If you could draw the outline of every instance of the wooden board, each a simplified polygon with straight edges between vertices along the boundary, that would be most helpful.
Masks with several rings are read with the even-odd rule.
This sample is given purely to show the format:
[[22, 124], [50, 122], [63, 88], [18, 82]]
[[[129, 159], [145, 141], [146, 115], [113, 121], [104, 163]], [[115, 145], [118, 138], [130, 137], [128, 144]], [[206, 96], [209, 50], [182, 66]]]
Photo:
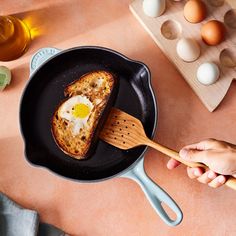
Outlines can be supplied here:
[[[236, 79], [236, 66], [232, 64], [233, 57], [229, 58], [229, 55], [236, 54], [236, 10], [233, 12], [232, 5], [227, 2], [220, 6], [214, 6], [209, 3], [213, 2], [215, 4], [223, 1], [218, 0], [205, 0], [208, 11], [208, 15], [206, 19], [200, 23], [196, 24], [192, 24], [186, 21], [183, 15], [183, 8], [186, 1], [183, 0], [178, 2], [171, 0], [167, 0], [167, 7], [165, 13], [159, 17], [153, 18], [145, 15], [143, 11], [142, 4], [143, 0], [135, 0], [130, 5], [130, 9], [133, 14], [169, 59], [177, 68], [183, 76], [186, 81], [195, 92], [210, 112], [214, 111], [223, 99], [227, 92], [233, 79]], [[227, 13], [227, 24], [225, 24], [227, 31], [227, 36], [225, 41], [216, 46], [208, 46], [202, 41], [200, 33], [201, 26], [210, 20], [215, 19], [224, 22], [225, 16]], [[181, 37], [194, 38], [199, 44], [201, 48], [201, 55], [198, 60], [190, 63], [189, 62], [185, 62], [179, 58], [176, 52], [176, 44]], [[219, 80], [214, 84], [207, 86], [203, 85], [197, 80], [196, 75], [197, 68], [204, 62], [214, 62], [219, 66], [221, 73]], [[232, 13], [233, 17], [228, 13]], [[236, 1], [232, 3], [235, 4]], [[172, 38], [171, 40], [167, 38]]]

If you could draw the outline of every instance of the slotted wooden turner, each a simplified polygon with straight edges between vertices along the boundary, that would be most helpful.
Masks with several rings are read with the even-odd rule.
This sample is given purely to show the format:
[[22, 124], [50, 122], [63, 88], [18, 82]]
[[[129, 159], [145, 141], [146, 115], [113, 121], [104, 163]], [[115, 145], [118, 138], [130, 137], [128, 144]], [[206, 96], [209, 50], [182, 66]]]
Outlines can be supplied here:
[[[146, 136], [143, 126], [140, 120], [116, 108], [112, 108], [110, 113], [104, 126], [102, 131], [100, 132], [99, 137], [104, 141], [118, 148], [125, 150], [136, 147], [142, 145], [146, 145], [151, 147], [172, 158], [190, 167], [200, 167], [208, 170], [209, 168], [205, 165], [201, 163], [189, 162], [182, 159], [177, 152], [159, 144], [153, 141]], [[225, 184], [232, 189], [236, 190], [236, 179], [230, 176]]]

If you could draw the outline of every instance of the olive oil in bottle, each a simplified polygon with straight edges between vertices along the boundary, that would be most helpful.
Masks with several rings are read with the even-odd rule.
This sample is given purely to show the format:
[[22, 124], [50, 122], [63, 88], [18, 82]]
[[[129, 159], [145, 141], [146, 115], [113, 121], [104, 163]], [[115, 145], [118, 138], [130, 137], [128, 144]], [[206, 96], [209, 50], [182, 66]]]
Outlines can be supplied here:
[[30, 39], [31, 41], [30, 32], [26, 25], [19, 19], [13, 16], [0, 16], [0, 61], [8, 61], [16, 59], [22, 55], [27, 49], [30, 41]]

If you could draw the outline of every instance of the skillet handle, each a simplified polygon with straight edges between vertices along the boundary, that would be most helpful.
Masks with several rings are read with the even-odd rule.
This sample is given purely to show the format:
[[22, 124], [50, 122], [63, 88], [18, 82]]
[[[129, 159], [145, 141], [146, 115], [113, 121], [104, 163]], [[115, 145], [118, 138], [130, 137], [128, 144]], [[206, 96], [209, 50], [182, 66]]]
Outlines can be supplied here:
[[62, 50], [56, 48], [50, 47], [45, 47], [47, 48], [42, 48], [40, 49], [35, 53], [33, 55], [30, 62], [30, 77], [34, 73], [37, 68], [38, 68], [45, 62], [52, 57], [58, 53], [62, 51]]
[[[130, 178], [138, 183], [142, 189], [150, 203], [156, 212], [161, 218], [164, 222], [170, 226], [175, 226], [179, 224], [182, 220], [183, 219], [183, 215], [181, 210], [172, 198], [160, 187], [151, 180], [146, 174], [144, 168], [144, 158], [141, 158], [141, 159], [137, 165], [121, 176], [122, 177]], [[162, 203], [165, 203], [176, 215], [176, 219], [172, 220], [162, 206]]]

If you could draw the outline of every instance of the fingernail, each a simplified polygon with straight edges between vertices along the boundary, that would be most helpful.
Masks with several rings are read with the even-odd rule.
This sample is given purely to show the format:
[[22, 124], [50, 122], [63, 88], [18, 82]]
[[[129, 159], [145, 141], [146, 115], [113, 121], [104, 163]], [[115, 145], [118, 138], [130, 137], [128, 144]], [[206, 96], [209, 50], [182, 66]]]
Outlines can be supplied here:
[[208, 178], [212, 179], [215, 178], [215, 173], [211, 171], [208, 173]]
[[192, 173], [196, 176], [199, 177], [201, 175], [198, 170], [196, 170]]
[[219, 176], [218, 179], [219, 184], [220, 183], [224, 183], [225, 181], [225, 180], [224, 176]]
[[181, 158], [186, 159], [187, 157], [188, 151], [186, 149], [182, 149], [179, 154]]

